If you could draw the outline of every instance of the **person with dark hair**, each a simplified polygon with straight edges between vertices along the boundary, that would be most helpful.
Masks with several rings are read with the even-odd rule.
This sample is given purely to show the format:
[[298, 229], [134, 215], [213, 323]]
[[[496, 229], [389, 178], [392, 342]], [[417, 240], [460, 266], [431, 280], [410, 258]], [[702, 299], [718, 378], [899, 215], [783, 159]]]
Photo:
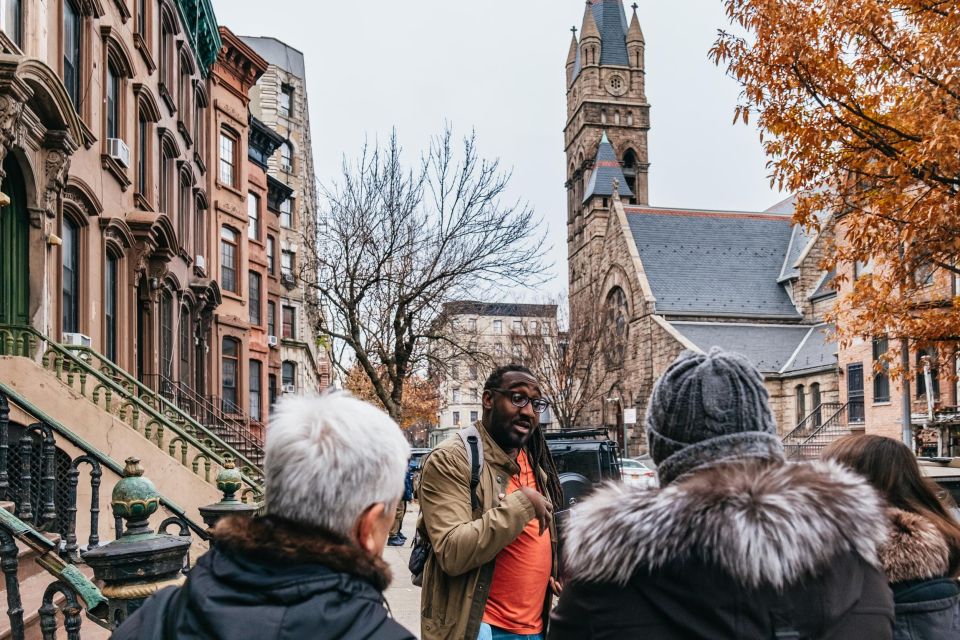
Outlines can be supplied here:
[[937, 486], [922, 476], [915, 456], [907, 446], [896, 440], [874, 435], [856, 435], [838, 439], [824, 450], [823, 457], [843, 464], [864, 476], [886, 499], [889, 534], [879, 551], [881, 564], [893, 591], [896, 620], [894, 630], [894, 640], [943, 640], [960, 638], [960, 584], [956, 581], [960, 571], [960, 526], [937, 495]]
[[492, 372], [483, 388], [481, 421], [440, 444], [424, 461], [418, 489], [421, 511], [417, 532], [433, 545], [422, 570], [421, 631], [423, 640], [542, 638], [551, 607], [552, 595], [559, 594], [556, 529], [552, 510], [563, 498], [558, 476], [539, 425], [539, 416], [548, 406], [535, 376], [522, 365], [505, 365]]
[[574, 508], [565, 528], [564, 549], [567, 583], [551, 618], [549, 640], [586, 640], [638, 638], [665, 640], [765, 639], [775, 638], [888, 640], [892, 637], [893, 601], [886, 579], [877, 566], [877, 549], [887, 535], [881, 497], [863, 478], [833, 462], [786, 463], [760, 371], [742, 356], [716, 349], [707, 354], [685, 351], [658, 379], [647, 406], [646, 432], [650, 453], [659, 470], [660, 489], [618, 484], [601, 489]]

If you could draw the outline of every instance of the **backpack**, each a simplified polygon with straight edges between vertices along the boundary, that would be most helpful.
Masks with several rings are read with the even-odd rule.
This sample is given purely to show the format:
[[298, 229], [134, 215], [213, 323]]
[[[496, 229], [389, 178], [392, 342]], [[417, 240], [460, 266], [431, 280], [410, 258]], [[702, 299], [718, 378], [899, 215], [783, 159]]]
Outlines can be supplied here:
[[[482, 439], [476, 426], [471, 425], [459, 431], [458, 435], [464, 444], [471, 471], [470, 480], [471, 507], [475, 513], [481, 506], [476, 490], [479, 484], [480, 475], [483, 465], [483, 454]], [[411, 554], [408, 564], [412, 582], [416, 586], [422, 586], [423, 573], [427, 558], [432, 551], [432, 546], [428, 538], [420, 532], [418, 527], [413, 541]]]

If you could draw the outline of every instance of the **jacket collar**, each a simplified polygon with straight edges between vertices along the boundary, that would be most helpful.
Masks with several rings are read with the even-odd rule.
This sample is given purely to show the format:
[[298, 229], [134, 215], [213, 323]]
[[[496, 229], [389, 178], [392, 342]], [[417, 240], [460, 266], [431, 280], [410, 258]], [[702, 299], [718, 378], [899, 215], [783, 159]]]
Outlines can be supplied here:
[[483, 441], [483, 456], [486, 463], [506, 469], [511, 476], [519, 472], [519, 466], [516, 461], [507, 454], [501, 448], [490, 435], [482, 421], [477, 421], [477, 427]]
[[577, 580], [626, 584], [637, 572], [653, 572], [674, 561], [697, 560], [720, 567], [746, 587], [783, 587], [815, 573], [842, 552], [854, 552], [876, 567], [878, 549], [888, 531], [880, 497], [863, 478], [833, 462], [789, 463], [749, 460], [712, 466], [679, 479], [659, 491], [613, 484], [600, 490], [573, 510], [565, 542], [565, 555], [572, 574]]
[[890, 525], [889, 536], [880, 549], [879, 554], [883, 570], [891, 583], [913, 580], [923, 580], [947, 576], [949, 569], [950, 551], [946, 539], [931, 520], [921, 515], [890, 507], [887, 511]]
[[264, 517], [252, 518], [234, 516], [222, 519], [212, 532], [216, 547], [225, 551], [267, 562], [320, 564], [335, 572], [348, 574], [366, 581], [382, 592], [389, 584], [392, 578], [389, 566], [382, 558], [374, 556], [344, 537], [324, 529], [268, 515]]

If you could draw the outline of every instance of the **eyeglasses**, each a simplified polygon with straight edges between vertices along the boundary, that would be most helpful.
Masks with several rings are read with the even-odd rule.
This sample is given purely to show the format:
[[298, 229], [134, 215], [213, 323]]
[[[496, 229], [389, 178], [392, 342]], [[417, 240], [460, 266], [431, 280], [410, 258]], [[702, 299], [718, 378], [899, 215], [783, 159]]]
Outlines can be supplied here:
[[548, 401], [540, 398], [533, 399], [522, 393], [517, 392], [504, 389], [493, 388], [489, 388], [488, 391], [499, 393], [508, 396], [512, 404], [518, 408], [524, 408], [529, 402], [536, 413], [541, 414], [551, 405]]

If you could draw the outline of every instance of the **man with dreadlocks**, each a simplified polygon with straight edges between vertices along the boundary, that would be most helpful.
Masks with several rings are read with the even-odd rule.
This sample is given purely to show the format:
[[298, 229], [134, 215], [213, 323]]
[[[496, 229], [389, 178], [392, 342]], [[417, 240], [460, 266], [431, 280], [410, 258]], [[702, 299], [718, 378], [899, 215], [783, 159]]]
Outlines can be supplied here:
[[[545, 634], [552, 596], [558, 595], [556, 537], [553, 509], [563, 498], [558, 476], [539, 424], [539, 415], [548, 407], [535, 377], [526, 367], [511, 364], [494, 369], [485, 384], [482, 397], [483, 417], [476, 427], [478, 442], [468, 446], [469, 439], [455, 435], [439, 445], [425, 460], [419, 487], [421, 515], [417, 531], [433, 545], [422, 574], [421, 629], [423, 640], [524, 638], [539, 639]], [[474, 446], [480, 453], [482, 466], [471, 464]], [[477, 470], [480, 478], [471, 481]]]

